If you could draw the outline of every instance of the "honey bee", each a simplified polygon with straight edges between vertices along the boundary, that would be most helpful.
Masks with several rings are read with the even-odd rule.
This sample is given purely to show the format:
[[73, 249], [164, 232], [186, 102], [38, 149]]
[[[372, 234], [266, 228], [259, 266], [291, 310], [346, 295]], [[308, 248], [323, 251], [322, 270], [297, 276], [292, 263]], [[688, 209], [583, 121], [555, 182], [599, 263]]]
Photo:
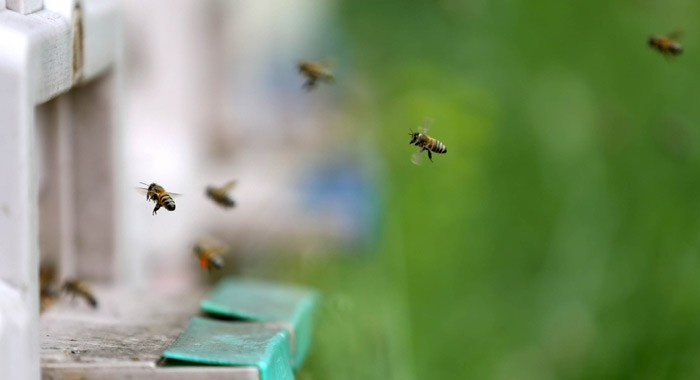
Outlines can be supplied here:
[[145, 188], [136, 188], [140, 191], [145, 194], [147, 201], [154, 201], [156, 205], [153, 211], [153, 215], [156, 215], [157, 211], [162, 207], [169, 211], [175, 210], [176, 206], [174, 201], [172, 197], [181, 195], [179, 194], [166, 192], [163, 187], [155, 183], [148, 184], [141, 182], [140, 183], [149, 187]]
[[413, 163], [419, 165], [421, 162], [423, 155], [422, 156], [423, 151], [427, 151], [429, 159], [432, 163], [432, 152], [443, 154], [447, 152], [446, 146], [441, 142], [436, 139], [431, 137], [426, 134], [429, 126], [429, 120], [427, 118], [417, 132], [410, 132], [411, 138], [410, 144], [420, 147], [419, 151], [413, 154], [411, 160]]
[[55, 267], [51, 265], [41, 265], [39, 274], [40, 290], [40, 313], [42, 312], [52, 305], [58, 299], [59, 293], [55, 283]]
[[676, 40], [681, 36], [682, 32], [678, 31], [666, 36], [650, 36], [648, 40], [648, 44], [653, 48], [657, 50], [667, 57], [680, 55], [683, 51], [683, 47]]
[[221, 187], [208, 186], [206, 189], [206, 195], [216, 203], [223, 207], [230, 208], [235, 206], [235, 201], [229, 196], [228, 192], [236, 185], [236, 180], [228, 182]]
[[334, 77], [331, 70], [327, 64], [303, 61], [298, 64], [298, 71], [304, 75], [307, 79], [303, 86], [303, 88], [310, 92], [316, 85], [317, 81], [323, 81], [329, 83], [334, 81]]
[[221, 246], [217, 246], [209, 243], [199, 242], [193, 247], [194, 254], [198, 257], [200, 266], [204, 269], [206, 269], [211, 273], [212, 268], [217, 269], [223, 268], [224, 262], [222, 254], [228, 248]]
[[69, 294], [73, 295], [73, 297], [78, 296], [82, 297], [88, 302], [91, 307], [96, 308], [98, 303], [96, 299], [87, 285], [87, 284], [82, 281], [78, 280], [67, 280], [62, 287], [63, 291]]
[[42, 313], [56, 302], [58, 298], [58, 292], [53, 288], [49, 288], [48, 291], [44, 291], [40, 292], [39, 312]]

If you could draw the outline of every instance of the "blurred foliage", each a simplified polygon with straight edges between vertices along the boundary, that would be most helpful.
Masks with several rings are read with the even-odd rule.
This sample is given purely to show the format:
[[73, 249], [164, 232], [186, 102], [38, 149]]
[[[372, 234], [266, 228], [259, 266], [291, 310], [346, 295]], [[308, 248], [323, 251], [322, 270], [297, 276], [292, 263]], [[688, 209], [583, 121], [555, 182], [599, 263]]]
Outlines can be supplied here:
[[[357, 129], [349, 132], [374, 141], [383, 196], [379, 240], [371, 253], [338, 255], [321, 260], [304, 260], [289, 277], [321, 288], [327, 301], [319, 321], [317, 340], [302, 379], [653, 379], [660, 378], [693, 379], [700, 377], [700, 134], [697, 92], [700, 87], [700, 42], [697, 25], [700, 3], [687, 0], [658, 1], [440, 0], [419, 2], [355, 0], [339, 3], [338, 21], [344, 37], [345, 74], [336, 81], [342, 108]], [[409, 128], [415, 128], [425, 116], [435, 119], [430, 133], [445, 143], [449, 152], [419, 167], [410, 163]], [[682, 28], [685, 54], [670, 61], [645, 45], [648, 35], [668, 33]]]

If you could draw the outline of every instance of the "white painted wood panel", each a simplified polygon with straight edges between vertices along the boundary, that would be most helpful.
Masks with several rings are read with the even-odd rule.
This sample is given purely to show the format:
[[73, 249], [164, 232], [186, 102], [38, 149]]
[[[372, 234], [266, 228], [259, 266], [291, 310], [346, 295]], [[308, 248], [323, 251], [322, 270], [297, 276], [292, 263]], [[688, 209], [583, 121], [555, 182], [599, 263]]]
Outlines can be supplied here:
[[7, 9], [17, 12], [24, 15], [32, 13], [41, 10], [43, 6], [42, 0], [6, 0], [6, 5]]
[[[87, 0], [83, 2], [85, 10], [76, 12], [75, 1], [51, 0], [45, 5], [39, 0], [0, 0], [0, 97], [0, 379], [36, 379], [40, 378], [38, 322], [39, 211], [39, 182], [41, 157], [46, 155], [38, 141], [39, 124], [58, 126], [62, 123], [80, 128], [87, 124], [100, 124], [100, 129], [90, 129], [91, 137], [102, 136], [101, 143], [109, 148], [113, 142], [109, 135], [116, 126], [116, 105], [110, 98], [111, 91], [116, 87], [110, 79], [100, 79], [91, 93], [90, 87], [51, 106], [38, 106], [70, 90], [79, 77], [74, 74], [74, 59], [83, 57], [82, 81], [93, 80], [115, 64], [119, 48], [117, 41], [119, 36], [116, 0]], [[59, 151], [58, 160], [67, 148], [72, 150], [74, 136], [70, 136], [70, 130], [60, 129], [54, 136]], [[72, 249], [65, 240], [73, 227], [68, 222], [58, 234], [64, 239], [57, 245], [61, 251]], [[111, 165], [111, 150], [96, 148], [104, 153], [105, 166], [97, 168], [111, 177], [114, 171], [103, 169]], [[75, 29], [84, 22], [90, 33], [83, 39], [76, 37]], [[58, 199], [64, 199], [72, 189], [63, 181], [57, 186], [63, 190]], [[87, 110], [92, 104], [101, 105], [95, 108], [102, 114], [97, 118]], [[65, 218], [72, 203], [68, 202], [57, 212]], [[90, 153], [88, 149], [74, 157], [85, 161]], [[71, 163], [57, 162], [53, 170], [60, 170]], [[73, 49], [77, 41], [83, 45], [83, 51]], [[108, 249], [102, 255], [109, 255], [114, 253]], [[72, 19], [81, 13], [82, 20]], [[79, 108], [76, 102], [84, 102]], [[106, 186], [113, 186], [108, 180]]]

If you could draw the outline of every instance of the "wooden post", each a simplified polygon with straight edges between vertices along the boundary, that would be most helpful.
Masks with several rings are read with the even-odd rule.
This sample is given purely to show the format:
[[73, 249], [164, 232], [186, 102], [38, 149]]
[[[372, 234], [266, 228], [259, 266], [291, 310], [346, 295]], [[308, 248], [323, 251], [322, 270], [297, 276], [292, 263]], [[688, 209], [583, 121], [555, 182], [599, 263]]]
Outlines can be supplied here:
[[43, 8], [43, 0], [5, 0], [7, 9], [11, 10], [24, 15], [36, 12]]
[[[87, 82], [103, 73], [116, 62], [118, 31], [116, 0], [84, 0], [81, 8], [76, 0], [47, 0], [45, 5], [41, 0], [0, 0], [0, 60], [0, 164], [0, 379], [36, 379], [40, 378], [38, 305], [39, 227], [39, 167], [41, 154], [37, 134], [39, 126], [64, 111], [66, 106], [57, 105], [60, 112], [48, 113], [51, 107], [36, 107], [69, 90], [79, 81]], [[112, 130], [116, 127], [114, 103], [102, 107], [110, 109], [100, 128]], [[86, 99], [88, 93], [98, 94], [88, 89], [86, 93], [73, 96], [78, 101], [98, 103], [100, 99]], [[80, 115], [72, 119], [93, 123], [94, 117]], [[82, 59], [81, 67], [75, 67], [76, 59]], [[59, 131], [56, 135], [65, 137], [65, 131]], [[59, 125], [60, 121], [47, 123]], [[109, 250], [103, 255], [113, 255]]]

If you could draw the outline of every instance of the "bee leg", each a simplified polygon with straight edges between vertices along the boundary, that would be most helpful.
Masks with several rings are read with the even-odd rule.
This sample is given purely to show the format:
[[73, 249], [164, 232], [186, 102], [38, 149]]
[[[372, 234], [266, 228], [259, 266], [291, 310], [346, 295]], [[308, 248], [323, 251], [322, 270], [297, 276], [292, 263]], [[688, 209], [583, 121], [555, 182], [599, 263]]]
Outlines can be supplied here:
[[308, 91], [311, 91], [315, 86], [316, 79], [310, 78], [304, 83], [303, 88]]
[[430, 150], [428, 150], [428, 156], [431, 162], [432, 162], [432, 155]]
[[156, 204], [156, 205], [153, 211], [152, 215], [156, 215], [157, 212], [160, 208], [161, 207], [160, 204]]

